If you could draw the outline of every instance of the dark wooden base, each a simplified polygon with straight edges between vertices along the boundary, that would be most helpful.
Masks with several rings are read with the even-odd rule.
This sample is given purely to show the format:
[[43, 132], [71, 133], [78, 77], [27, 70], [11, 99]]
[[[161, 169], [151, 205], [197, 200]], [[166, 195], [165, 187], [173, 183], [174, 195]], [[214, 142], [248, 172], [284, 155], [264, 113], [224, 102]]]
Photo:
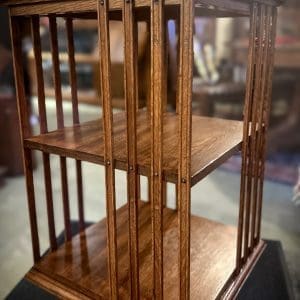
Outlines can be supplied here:
[[[60, 297], [71, 299], [78, 298], [109, 299], [109, 288], [107, 274], [106, 225], [105, 219], [88, 228], [85, 232], [74, 237], [72, 241], [63, 245], [55, 252], [45, 255], [39, 263], [34, 266], [27, 276], [30, 281]], [[214, 299], [222, 295], [229, 287], [231, 291], [236, 291], [243, 281], [234, 280], [236, 246], [236, 228], [198, 217], [193, 216], [191, 235], [192, 239], [191, 248], [191, 299]], [[164, 209], [164, 291], [166, 299], [177, 299], [179, 290], [178, 267], [178, 241], [177, 212], [169, 209]], [[151, 212], [149, 203], [140, 202], [139, 213], [140, 280], [141, 298], [150, 300], [152, 289], [151, 236]], [[119, 278], [119, 291], [121, 299], [129, 299], [128, 278], [129, 259], [128, 254], [128, 219], [127, 204], [118, 210], [117, 219]]]

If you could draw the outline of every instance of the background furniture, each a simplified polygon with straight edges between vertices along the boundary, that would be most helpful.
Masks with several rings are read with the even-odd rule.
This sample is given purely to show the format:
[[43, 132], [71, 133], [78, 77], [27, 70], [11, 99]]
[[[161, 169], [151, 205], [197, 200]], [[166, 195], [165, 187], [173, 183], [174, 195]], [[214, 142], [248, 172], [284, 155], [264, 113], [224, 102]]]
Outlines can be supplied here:
[[[43, 1], [13, 0], [5, 3], [10, 6], [12, 39], [16, 82], [31, 228], [34, 265], [26, 278], [56, 295], [67, 298], [126, 298], [130, 299], [149, 298], [212, 299], [220, 297], [234, 298], [265, 248], [265, 244], [260, 238], [261, 214], [267, 129], [270, 109], [270, 99], [276, 25], [277, 1], [260, 1], [202, 0], [201, 5], [196, 1], [153, 1], [149, 3], [142, 0], [130, 1]], [[193, 45], [194, 15], [219, 17], [232, 16], [247, 16], [251, 21], [250, 44], [244, 122], [192, 116]], [[243, 157], [238, 226], [230, 226], [198, 216], [191, 216], [191, 188], [241, 148]], [[79, 117], [73, 23], [74, 18], [94, 18], [98, 19], [100, 76], [103, 119], [81, 124]], [[81, 160], [104, 165], [106, 185], [106, 204], [107, 218], [85, 229]], [[21, 61], [22, 57], [20, 33], [24, 23], [30, 24], [34, 49], [40, 120], [40, 133], [33, 136], [28, 129], [28, 118]], [[112, 88], [109, 19], [122, 21], [124, 30], [125, 112], [115, 113], [112, 109]], [[50, 251], [42, 256], [40, 250], [34, 191], [31, 154], [33, 150], [42, 151], [43, 159], [48, 218]], [[48, 133], [42, 60], [42, 52], [39, 25], [41, 15], [49, 17], [50, 39], [57, 114], [57, 129]], [[138, 55], [137, 21], [150, 21], [151, 45], [151, 77], [149, 110], [138, 110]], [[165, 100], [167, 96], [167, 62], [165, 48], [166, 23], [167, 19], [175, 19], [180, 37], [178, 41], [179, 54], [176, 113], [165, 112]], [[62, 79], [60, 69], [57, 23], [57, 16], [65, 17], [68, 51], [69, 73], [73, 110], [73, 126], [65, 127], [62, 100]], [[59, 248], [56, 237], [49, 155], [58, 155], [60, 163], [65, 232], [65, 244]], [[78, 190], [78, 208], [80, 233], [72, 238], [66, 157], [75, 159]], [[127, 202], [123, 207], [117, 207], [115, 193], [115, 169], [126, 171], [128, 186]], [[176, 209], [169, 208], [166, 192], [166, 182], [176, 184]], [[140, 201], [140, 175], [148, 177], [149, 193], [148, 201]]]

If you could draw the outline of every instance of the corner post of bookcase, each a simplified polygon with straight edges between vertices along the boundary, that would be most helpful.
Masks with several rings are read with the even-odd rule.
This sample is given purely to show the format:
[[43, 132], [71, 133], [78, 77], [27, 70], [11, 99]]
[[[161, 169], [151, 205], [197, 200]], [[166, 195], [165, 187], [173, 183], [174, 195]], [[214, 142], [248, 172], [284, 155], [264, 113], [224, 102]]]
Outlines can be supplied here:
[[27, 192], [27, 197], [29, 212], [31, 235], [32, 240], [33, 256], [34, 262], [37, 262], [40, 258], [40, 250], [38, 230], [36, 207], [34, 189], [32, 155], [31, 150], [24, 147], [24, 139], [25, 139], [31, 136], [28, 107], [25, 89], [24, 76], [22, 52], [22, 23], [25, 18], [12, 16], [10, 9], [10, 24], [13, 59], [14, 71], [19, 118], [22, 149], [23, 163]]
[[193, 1], [182, 0], [180, 4], [180, 18], [179, 63], [178, 97], [179, 127], [178, 135], [179, 139], [178, 175], [178, 210], [179, 232], [179, 279], [180, 299], [190, 299], [190, 257], [191, 235], [191, 153], [192, 131], [192, 120], [191, 116], [192, 102], [193, 58], [193, 44], [194, 22], [194, 6]]

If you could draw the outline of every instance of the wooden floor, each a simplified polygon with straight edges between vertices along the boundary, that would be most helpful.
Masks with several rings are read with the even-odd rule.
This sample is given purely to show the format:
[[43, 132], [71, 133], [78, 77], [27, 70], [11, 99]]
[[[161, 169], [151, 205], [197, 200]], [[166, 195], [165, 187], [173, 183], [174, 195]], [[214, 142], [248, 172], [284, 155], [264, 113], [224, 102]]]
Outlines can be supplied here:
[[[192, 164], [191, 162], [192, 185], [196, 184], [213, 170], [224, 162], [234, 153], [240, 149], [242, 138], [242, 122], [212, 118], [193, 116], [192, 121]], [[100, 164], [103, 164], [103, 153], [102, 124], [101, 120], [96, 120], [73, 127], [70, 127], [34, 137], [25, 140], [24, 145], [29, 148]], [[174, 113], [166, 113], [164, 117], [164, 147], [163, 168], [165, 180], [173, 183], [177, 183], [178, 153], [178, 116]], [[139, 174], [148, 176], [150, 168], [150, 117], [148, 112], [141, 110], [138, 114], [137, 126], [138, 136], [138, 158]], [[114, 152], [116, 168], [126, 171], [126, 124], [125, 113], [114, 114]]]
[[[27, 278], [58, 295], [70, 298], [70, 290], [73, 290], [72, 294], [82, 298], [84, 294], [91, 298], [101, 298], [108, 299], [109, 288], [107, 278], [106, 233], [106, 224], [104, 219], [86, 230], [85, 234], [78, 235], [71, 241], [59, 248], [59, 250], [46, 256], [28, 273]], [[191, 299], [215, 299], [234, 271], [235, 265], [235, 257], [236, 229], [230, 226], [226, 226], [206, 219], [192, 216], [191, 275]], [[178, 263], [177, 214], [175, 210], [164, 209], [164, 285], [165, 299], [178, 299]], [[151, 281], [152, 275], [151, 252], [151, 224], [150, 205], [145, 202], [140, 202], [139, 213], [139, 229], [140, 241], [139, 245], [140, 261], [140, 276], [141, 298], [150, 300], [152, 285]], [[118, 210], [117, 217], [118, 251], [120, 299], [129, 299], [128, 290], [128, 274], [129, 260], [127, 248], [128, 244], [128, 223], [127, 206], [125, 205]], [[67, 288], [59, 287], [59, 283], [63, 283]]]

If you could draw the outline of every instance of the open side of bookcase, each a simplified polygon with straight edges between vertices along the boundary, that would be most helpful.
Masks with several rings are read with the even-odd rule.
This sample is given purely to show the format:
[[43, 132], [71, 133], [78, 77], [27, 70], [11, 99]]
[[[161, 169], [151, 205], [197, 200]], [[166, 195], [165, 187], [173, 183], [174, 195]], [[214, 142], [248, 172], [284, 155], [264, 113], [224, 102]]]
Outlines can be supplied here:
[[[3, 2], [10, 7], [13, 54], [21, 130], [34, 260], [34, 266], [26, 277], [61, 298], [79, 299], [201, 299], [234, 298], [264, 249], [264, 244], [260, 239], [260, 232], [266, 137], [270, 107], [277, 5], [280, 1], [270, 0], [245, 1], [231, 0], [123, 0], [52, 0], [15, 0]], [[212, 16], [219, 17], [248, 16], [251, 23], [244, 118], [243, 122], [193, 116], [191, 110], [194, 16]], [[238, 226], [229, 226], [191, 214], [191, 188], [237, 151], [242, 152], [242, 166]], [[97, 18], [99, 35], [99, 58], [102, 106], [103, 113], [98, 120], [80, 124], [78, 107], [73, 30], [73, 18]], [[123, 21], [125, 44], [125, 112], [113, 113], [111, 102], [109, 23], [111, 19]], [[106, 218], [85, 229], [82, 161], [104, 165], [106, 189]], [[22, 28], [29, 24], [31, 28], [37, 83], [40, 134], [32, 136], [29, 131], [22, 62]], [[151, 64], [150, 105], [147, 111], [138, 109], [137, 62], [137, 23], [140, 19], [148, 22], [151, 38]], [[39, 27], [41, 15], [48, 17], [50, 34], [56, 106], [57, 130], [49, 132], [47, 120]], [[179, 58], [176, 112], [165, 112], [164, 105], [166, 94], [166, 79], [165, 26], [168, 19], [177, 20]], [[31, 150], [41, 150], [43, 158], [50, 250], [41, 257], [35, 202]], [[73, 116], [73, 126], [66, 127], [64, 122], [56, 17], [65, 17], [68, 43], [68, 55]], [[56, 237], [51, 175], [50, 155], [60, 156], [60, 164], [65, 232], [65, 243], [58, 248]], [[68, 182], [67, 158], [75, 158], [80, 233], [72, 237], [71, 230]], [[127, 204], [117, 209], [115, 198], [115, 169], [127, 171]], [[167, 207], [166, 182], [176, 184], [176, 210]], [[140, 175], [148, 177], [150, 198], [146, 201], [140, 197]]]

